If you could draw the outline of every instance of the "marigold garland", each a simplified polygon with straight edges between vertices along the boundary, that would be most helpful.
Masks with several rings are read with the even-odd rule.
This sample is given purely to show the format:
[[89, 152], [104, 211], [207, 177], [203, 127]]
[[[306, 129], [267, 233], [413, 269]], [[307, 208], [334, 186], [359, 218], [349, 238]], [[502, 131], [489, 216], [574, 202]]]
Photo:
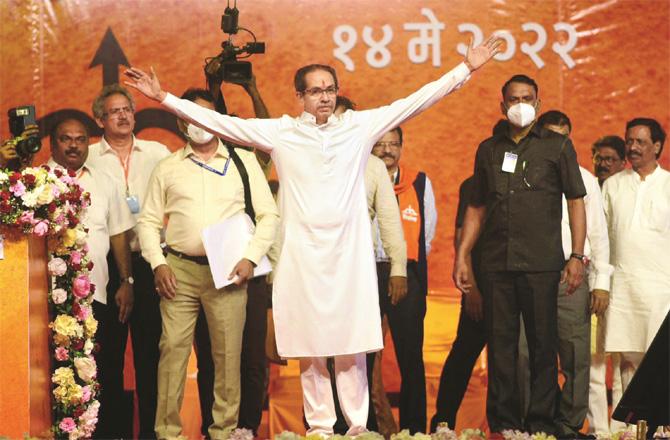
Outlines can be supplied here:
[[79, 439], [91, 437], [97, 424], [99, 404], [96, 398], [98, 394], [97, 369], [94, 354], [97, 350], [94, 338], [98, 323], [93, 316], [91, 304], [95, 287], [90, 281], [89, 274], [93, 266], [88, 256], [87, 230], [80, 221], [90, 203], [90, 195], [78, 184], [74, 173], [60, 168], [51, 169], [47, 166], [24, 169], [20, 172], [0, 171], [0, 224], [7, 233], [17, 232], [46, 237], [49, 255], [48, 270], [51, 280], [49, 297], [53, 360], [52, 388], [53, 434], [55, 438]]

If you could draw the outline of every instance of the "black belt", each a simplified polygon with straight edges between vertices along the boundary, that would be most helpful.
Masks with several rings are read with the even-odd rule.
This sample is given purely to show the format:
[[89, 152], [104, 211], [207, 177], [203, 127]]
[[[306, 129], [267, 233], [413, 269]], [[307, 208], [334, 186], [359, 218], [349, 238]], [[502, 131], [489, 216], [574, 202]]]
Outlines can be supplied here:
[[166, 251], [171, 254], [181, 259], [194, 262], [200, 265], [209, 265], [208, 257], [204, 256], [191, 256], [180, 252], [175, 250], [168, 246], [165, 247]]

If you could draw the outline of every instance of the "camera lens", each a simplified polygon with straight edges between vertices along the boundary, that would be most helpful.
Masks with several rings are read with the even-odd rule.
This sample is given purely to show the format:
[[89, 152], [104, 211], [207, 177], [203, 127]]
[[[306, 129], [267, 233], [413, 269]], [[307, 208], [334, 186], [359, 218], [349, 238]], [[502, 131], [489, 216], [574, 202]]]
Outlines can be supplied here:
[[18, 142], [16, 145], [16, 152], [18, 156], [23, 157], [27, 157], [36, 153], [40, 151], [41, 147], [41, 142], [39, 138], [35, 136], [31, 136]]

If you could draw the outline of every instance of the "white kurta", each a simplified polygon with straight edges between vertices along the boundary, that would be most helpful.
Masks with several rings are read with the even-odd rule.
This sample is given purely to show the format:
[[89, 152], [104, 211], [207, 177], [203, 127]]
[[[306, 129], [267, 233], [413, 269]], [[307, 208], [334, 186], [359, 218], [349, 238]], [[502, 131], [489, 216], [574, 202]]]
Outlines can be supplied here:
[[[89, 277], [95, 286], [94, 300], [107, 305], [107, 293], [106, 289], [109, 279], [107, 260], [107, 255], [110, 249], [110, 237], [132, 229], [135, 225], [135, 220], [130, 211], [125, 200], [118, 191], [111, 176], [97, 168], [86, 163], [77, 173], [79, 183], [85, 191], [90, 192], [90, 204], [82, 221], [88, 229], [87, 244], [89, 248], [89, 257], [94, 265]], [[60, 166], [51, 158], [45, 163], [53, 169]]]
[[273, 309], [278, 351], [283, 358], [333, 356], [375, 351], [383, 347], [378, 299], [376, 272], [364, 182], [365, 166], [374, 143], [388, 131], [424, 110], [464, 83], [469, 78], [469, 69], [462, 63], [441, 78], [426, 85], [408, 97], [377, 109], [356, 112], [348, 111], [340, 116], [332, 115], [325, 124], [317, 125], [314, 115], [306, 113], [297, 118], [286, 116], [276, 119], [242, 119], [219, 114], [191, 102], [168, 95], [162, 104], [183, 118], [237, 144], [252, 146], [270, 152], [275, 164], [281, 187], [279, 201], [282, 246], [273, 282]]
[[607, 310], [607, 324], [605, 350], [611, 352], [645, 352], [651, 343], [670, 308], [670, 259], [668, 255], [670, 248], [670, 173], [659, 166], [643, 182], [635, 171], [628, 169], [609, 177], [604, 183], [603, 194], [610, 235], [611, 261], [615, 268], [613, 276], [609, 306]]
[[[610, 284], [613, 266], [609, 264], [610, 258], [610, 251], [607, 224], [603, 204], [602, 194], [597, 178], [587, 170], [580, 166], [579, 170], [587, 192], [584, 201], [586, 216], [586, 238], [583, 252], [590, 260], [590, 264], [587, 269], [589, 290], [600, 289], [610, 292]], [[561, 224], [563, 249], [566, 260], [570, 258], [572, 251], [572, 241], [567, 202], [564, 194], [562, 200], [562, 220]]]

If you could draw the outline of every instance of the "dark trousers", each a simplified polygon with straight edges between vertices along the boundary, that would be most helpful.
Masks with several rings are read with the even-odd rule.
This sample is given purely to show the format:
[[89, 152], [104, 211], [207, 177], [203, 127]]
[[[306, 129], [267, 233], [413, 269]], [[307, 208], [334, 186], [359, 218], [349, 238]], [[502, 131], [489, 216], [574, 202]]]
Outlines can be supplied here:
[[95, 356], [97, 367], [97, 379], [100, 385], [100, 392], [98, 396], [100, 406], [97, 425], [93, 437], [97, 439], [122, 438], [132, 438], [132, 425], [129, 418], [132, 414], [132, 408], [128, 408], [124, 397], [123, 380], [123, 358], [119, 359], [118, 353], [121, 349], [121, 344], [118, 340], [118, 335], [121, 331], [122, 326], [118, 320], [118, 307], [103, 304], [97, 301], [93, 301], [92, 305], [94, 317], [99, 322], [95, 337], [100, 349]]
[[[246, 307], [246, 318], [243, 336], [241, 359], [241, 396], [238, 423], [239, 427], [249, 429], [256, 434], [261, 421], [267, 386], [267, 360], [265, 352], [265, 340], [267, 329], [267, 313], [269, 289], [264, 277], [258, 277], [248, 281], [248, 297]], [[195, 338], [195, 347], [198, 371], [197, 377], [202, 421], [201, 432], [207, 437], [208, 427], [213, 423], [212, 416], [214, 373], [214, 367], [206, 319], [202, 307], [196, 323]]]
[[439, 423], [446, 422], [451, 429], [455, 429], [457, 412], [460, 406], [467, 388], [475, 363], [486, 343], [486, 333], [484, 321], [477, 322], [471, 319], [465, 311], [464, 306], [464, 301], [462, 300], [456, 337], [442, 369], [436, 403], [436, 412], [431, 420], [430, 431], [434, 433]]
[[[568, 296], [566, 284], [560, 284], [558, 291], [558, 348], [560, 373], [564, 378], [564, 384], [557, 397], [559, 402], [556, 411], [555, 422], [557, 436], [575, 437], [583, 425], [588, 410], [589, 392], [590, 366], [591, 355], [590, 348], [591, 317], [589, 308], [590, 302], [590, 294], [586, 277], [573, 293]], [[529, 395], [528, 352], [525, 336], [522, 331], [519, 347], [519, 373], [522, 401], [522, 408], [527, 412]]]
[[157, 400], [157, 370], [160, 354], [158, 345], [161, 332], [160, 299], [155, 290], [153, 272], [149, 264], [137, 253], [132, 253], [132, 270], [135, 283], [133, 287], [134, 303], [129, 325], [120, 323], [118, 319], [119, 310], [114, 298], [119, 286], [120, 276], [111, 252], [108, 256], [109, 282], [107, 288], [107, 305], [98, 304], [94, 313], [101, 322], [96, 337], [101, 349], [98, 361], [101, 388], [99, 427], [96, 431], [96, 438], [119, 438], [129, 435], [118, 431], [121, 425], [118, 420], [123, 420], [123, 414], [128, 412], [123, 395], [123, 379], [124, 359], [129, 327], [133, 346], [136, 389], [138, 400], [139, 426], [139, 438], [146, 439], [155, 438], [154, 428]]
[[392, 305], [388, 293], [388, 285], [390, 273], [390, 263], [377, 263], [377, 269], [380, 307], [382, 315], [387, 315], [401, 377], [401, 386], [399, 404], [399, 429], [408, 429], [412, 434], [426, 431], [426, 393], [425, 372], [423, 358], [424, 320], [426, 312], [426, 297], [420, 286], [418, 272], [418, 267], [415, 262], [409, 261], [407, 267], [408, 294], [398, 305]]
[[[524, 272], [506, 271], [481, 273], [479, 286], [484, 298], [484, 313], [488, 344], [488, 376], [487, 417], [491, 432], [500, 432], [507, 429], [515, 429], [552, 434], [556, 431], [553, 423], [558, 389], [557, 374], [557, 294], [560, 272]], [[523, 317], [525, 330], [528, 342], [531, 385], [529, 410], [524, 423], [522, 419], [517, 374], [517, 367], [520, 315]]]

